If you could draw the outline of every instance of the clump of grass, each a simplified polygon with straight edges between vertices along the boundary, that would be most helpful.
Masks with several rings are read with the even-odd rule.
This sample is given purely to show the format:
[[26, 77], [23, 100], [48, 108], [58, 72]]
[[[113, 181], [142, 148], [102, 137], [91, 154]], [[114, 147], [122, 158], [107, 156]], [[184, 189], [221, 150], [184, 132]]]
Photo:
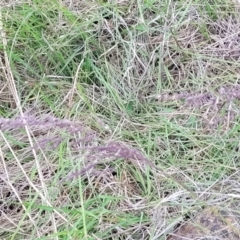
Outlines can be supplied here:
[[[202, 208], [227, 206], [229, 211], [234, 207], [230, 204], [238, 194], [239, 143], [238, 136], [239, 89], [237, 77], [239, 66], [237, 49], [239, 24], [234, 12], [234, 5], [217, 0], [210, 3], [196, 1], [187, 2], [141, 1], [133, 2], [121, 1], [93, 2], [71, 1], [32, 1], [12, 5], [1, 10], [5, 36], [8, 41], [7, 46], [1, 45], [0, 65], [3, 70], [0, 76], [0, 101], [0, 139], [0, 180], [1, 188], [0, 211], [5, 220], [0, 235], [8, 239], [45, 239], [164, 239], [188, 217], [194, 217]], [[155, 96], [161, 97], [161, 101], [156, 101]], [[13, 91], [13, 82], [17, 91]]]
[[[229, 124], [234, 122], [239, 115], [239, 111], [238, 111], [234, 102], [238, 101], [240, 99], [239, 92], [239, 84], [234, 86], [221, 86], [214, 94], [209, 92], [201, 93], [180, 93], [162, 94], [155, 97], [162, 103], [166, 103], [183, 102], [182, 106], [179, 107], [183, 109], [189, 108], [200, 111], [203, 114], [198, 116], [203, 117], [203, 124], [207, 128], [216, 129], [220, 126], [223, 130], [223, 125], [227, 125], [229, 128]], [[224, 107], [228, 109], [224, 113]], [[206, 109], [204, 113], [204, 108]]]
[[[93, 26], [92, 21], [87, 21], [83, 18], [77, 17], [70, 11], [65, 8], [61, 8], [59, 4], [47, 2], [47, 7], [40, 3], [38, 6], [31, 4], [22, 4], [3, 11], [5, 19], [5, 29], [9, 43], [7, 51], [8, 51], [11, 64], [16, 76], [20, 82], [27, 81], [33, 79], [40, 80], [45, 75], [58, 75], [71, 77], [76, 70], [78, 65], [78, 61], [83, 60], [82, 69], [83, 73], [81, 77], [82, 82], [94, 83], [94, 74], [92, 70], [92, 66], [94, 57], [101, 53], [96, 43], [97, 39], [89, 31]], [[23, 76], [29, 77], [23, 80]], [[59, 13], [60, 9], [63, 12]]]

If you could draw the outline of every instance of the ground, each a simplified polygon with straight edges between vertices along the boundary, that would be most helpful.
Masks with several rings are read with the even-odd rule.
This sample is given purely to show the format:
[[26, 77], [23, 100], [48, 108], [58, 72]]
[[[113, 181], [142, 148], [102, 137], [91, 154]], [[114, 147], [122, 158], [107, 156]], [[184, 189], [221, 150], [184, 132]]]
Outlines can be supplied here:
[[238, 1], [218, 0], [186, 0], [182, 1], [166, 0], [134, 0], [64, 1], [21, 0], [0, 2], [0, 31], [1, 35], [0, 48], [0, 217], [0, 239], [142, 239], [160, 240], [201, 239], [239, 239], [239, 173], [240, 51], [240, 7]]

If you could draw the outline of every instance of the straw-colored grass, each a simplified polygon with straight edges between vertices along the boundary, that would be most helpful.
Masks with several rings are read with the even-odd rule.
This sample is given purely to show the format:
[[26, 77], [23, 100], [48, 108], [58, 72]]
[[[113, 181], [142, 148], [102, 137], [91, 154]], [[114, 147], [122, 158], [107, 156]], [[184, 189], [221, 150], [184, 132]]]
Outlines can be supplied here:
[[237, 221], [226, 221], [230, 229], [239, 229], [238, 214], [235, 203], [239, 198], [239, 122], [240, 30], [239, 7], [237, 2], [217, 0], [209, 1], [202, 0], [168, 1], [157, 0], [117, 1], [59, 1], [24, 0], [1, 2], [0, 84], [0, 239], [142, 239], [161, 240], [169, 238], [170, 234], [176, 233], [186, 221], [193, 221], [203, 209], [234, 211], [231, 217]]

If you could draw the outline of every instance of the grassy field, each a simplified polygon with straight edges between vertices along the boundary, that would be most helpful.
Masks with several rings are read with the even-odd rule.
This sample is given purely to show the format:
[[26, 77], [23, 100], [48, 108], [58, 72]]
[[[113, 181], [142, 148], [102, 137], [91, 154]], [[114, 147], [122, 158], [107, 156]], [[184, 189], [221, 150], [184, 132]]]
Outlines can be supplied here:
[[240, 219], [239, 201], [240, 195], [239, 153], [240, 135], [239, 115], [240, 111], [240, 19], [238, 2], [218, 0], [129, 0], [67, 1], [41, 0], [15, 1], [1, 2], [0, 31], [0, 204], [0, 239], [34, 239], [145, 240], [174, 240], [193, 239], [185, 232], [185, 238], [179, 237], [183, 224], [194, 222], [200, 212], [225, 210], [231, 217], [222, 219], [234, 234], [225, 238], [218, 237], [219, 231], [213, 230], [209, 239], [239, 239]]

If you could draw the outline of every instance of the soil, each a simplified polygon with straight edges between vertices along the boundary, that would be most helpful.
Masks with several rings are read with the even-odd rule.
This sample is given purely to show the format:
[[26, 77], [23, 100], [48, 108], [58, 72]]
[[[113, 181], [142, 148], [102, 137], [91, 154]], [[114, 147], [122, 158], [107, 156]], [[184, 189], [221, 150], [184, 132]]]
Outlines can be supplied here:
[[200, 213], [192, 220], [184, 223], [179, 227], [173, 233], [168, 236], [167, 240], [197, 240], [239, 240], [240, 238], [240, 213], [236, 211], [229, 211], [215, 208], [210, 208], [206, 209]]

